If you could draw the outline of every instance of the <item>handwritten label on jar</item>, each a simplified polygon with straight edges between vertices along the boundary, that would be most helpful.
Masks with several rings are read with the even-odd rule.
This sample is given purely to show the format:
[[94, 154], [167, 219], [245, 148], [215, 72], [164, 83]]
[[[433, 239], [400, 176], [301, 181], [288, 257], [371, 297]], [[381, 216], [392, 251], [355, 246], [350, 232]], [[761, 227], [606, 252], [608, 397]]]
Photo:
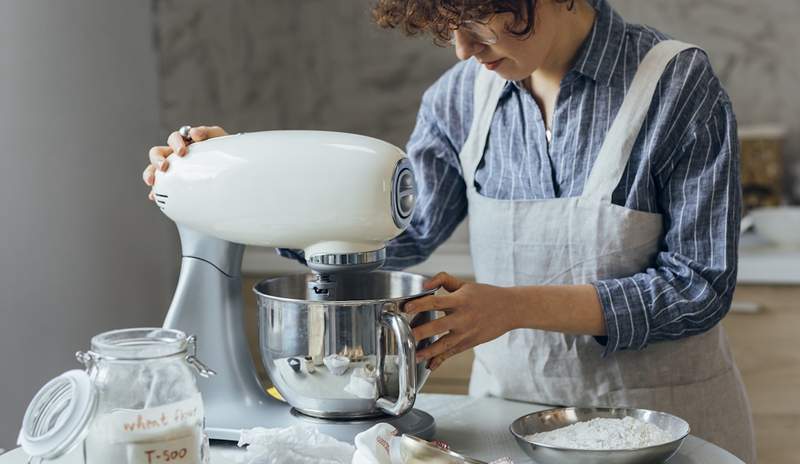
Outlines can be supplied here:
[[116, 410], [97, 418], [97, 425], [110, 443], [129, 443], [141, 441], [151, 441], [155, 439], [169, 439], [176, 436], [187, 436], [186, 430], [194, 428], [201, 429], [204, 415], [202, 400], [199, 393], [185, 400], [156, 407], [137, 410], [123, 409]]
[[165, 463], [188, 464], [198, 464], [202, 463], [204, 442], [203, 429], [204, 410], [200, 394], [196, 394], [185, 400], [151, 408], [141, 409], [117, 409], [96, 417], [87, 436], [87, 450], [90, 457], [89, 462], [107, 464], [158, 464]]
[[136, 443], [127, 445], [127, 464], [157, 464], [161, 463], [198, 464], [201, 462], [201, 457], [202, 437], [198, 434], [194, 434], [186, 437], [164, 441], [158, 441], [147, 443]]

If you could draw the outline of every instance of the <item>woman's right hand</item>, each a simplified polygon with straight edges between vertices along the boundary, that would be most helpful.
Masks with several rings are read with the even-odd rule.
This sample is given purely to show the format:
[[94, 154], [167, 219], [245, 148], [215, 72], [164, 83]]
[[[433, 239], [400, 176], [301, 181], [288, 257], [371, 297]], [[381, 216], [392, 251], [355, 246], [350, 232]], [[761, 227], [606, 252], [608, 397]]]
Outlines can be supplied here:
[[[179, 156], [184, 156], [187, 152], [187, 146], [193, 142], [197, 142], [216, 137], [228, 135], [224, 129], [218, 126], [200, 126], [196, 127], [192, 127], [189, 133], [191, 140], [187, 141], [176, 131], [172, 132], [168, 137], [166, 146], [154, 146], [149, 151], [149, 164], [142, 173], [143, 180], [148, 186], [152, 187], [155, 182], [155, 176], [156, 170], [165, 171], [169, 168], [169, 163], [166, 159], [170, 154], [175, 153]], [[151, 187], [148, 197], [152, 202], [155, 197]]]

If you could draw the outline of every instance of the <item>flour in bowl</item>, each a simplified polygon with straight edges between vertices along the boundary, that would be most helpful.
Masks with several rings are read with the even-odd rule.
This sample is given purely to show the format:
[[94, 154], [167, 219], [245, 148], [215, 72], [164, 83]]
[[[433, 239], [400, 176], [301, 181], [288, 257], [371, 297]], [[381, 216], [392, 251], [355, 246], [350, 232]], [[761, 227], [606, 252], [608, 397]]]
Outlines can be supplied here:
[[533, 434], [525, 437], [527, 441], [563, 448], [590, 450], [612, 450], [635, 449], [662, 444], [674, 440], [669, 434], [657, 426], [632, 417], [626, 417], [621, 419], [609, 418], [598, 418], [564, 427], [552, 431]]

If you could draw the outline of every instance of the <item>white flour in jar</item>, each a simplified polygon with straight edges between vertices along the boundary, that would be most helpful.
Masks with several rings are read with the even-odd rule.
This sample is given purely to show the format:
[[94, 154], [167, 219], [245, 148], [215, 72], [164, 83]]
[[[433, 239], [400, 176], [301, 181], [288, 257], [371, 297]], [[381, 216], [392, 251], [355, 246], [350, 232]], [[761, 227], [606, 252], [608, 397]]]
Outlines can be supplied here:
[[552, 431], [538, 433], [526, 436], [526, 440], [538, 443], [565, 448], [591, 450], [612, 450], [635, 449], [662, 444], [674, 439], [667, 432], [655, 425], [632, 417], [626, 417], [621, 419], [611, 418], [598, 418], [564, 427]]

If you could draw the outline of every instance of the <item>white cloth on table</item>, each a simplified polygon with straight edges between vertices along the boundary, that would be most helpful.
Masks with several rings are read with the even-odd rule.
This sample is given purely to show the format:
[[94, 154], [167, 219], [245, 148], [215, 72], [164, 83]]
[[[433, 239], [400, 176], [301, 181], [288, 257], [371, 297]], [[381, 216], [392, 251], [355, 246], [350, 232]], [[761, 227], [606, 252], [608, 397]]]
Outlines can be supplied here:
[[[401, 446], [402, 442], [398, 436], [398, 430], [392, 425], [385, 423], [379, 423], [355, 436], [355, 447], [351, 445], [319, 432], [315, 427], [308, 425], [297, 425], [285, 428], [257, 428], [242, 431], [238, 445], [242, 446], [247, 445], [246, 452], [237, 458], [238, 464], [405, 464], [412, 456], [405, 453], [392, 452], [392, 447]], [[490, 464], [513, 464], [509, 458], [503, 458]]]
[[348, 443], [342, 442], [319, 432], [317, 428], [309, 425], [297, 425], [285, 428], [257, 428], [242, 431], [238, 446], [247, 445], [246, 453], [237, 459], [239, 464], [350, 464], [355, 450], [353, 446]]

